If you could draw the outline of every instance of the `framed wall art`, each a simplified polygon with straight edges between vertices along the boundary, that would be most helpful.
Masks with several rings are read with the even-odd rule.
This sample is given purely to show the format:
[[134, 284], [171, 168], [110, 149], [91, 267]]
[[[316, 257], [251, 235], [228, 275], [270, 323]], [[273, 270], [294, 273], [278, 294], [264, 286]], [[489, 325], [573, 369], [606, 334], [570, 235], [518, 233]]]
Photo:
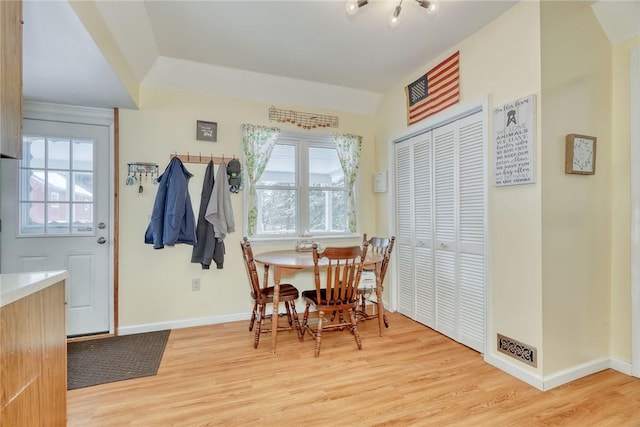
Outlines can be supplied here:
[[217, 142], [217, 122], [211, 122], [198, 120], [196, 128], [196, 136], [197, 140], [202, 141]]
[[596, 158], [596, 149], [597, 137], [574, 134], [568, 134], [566, 137], [565, 162], [565, 173], [570, 174], [591, 175], [595, 174]]

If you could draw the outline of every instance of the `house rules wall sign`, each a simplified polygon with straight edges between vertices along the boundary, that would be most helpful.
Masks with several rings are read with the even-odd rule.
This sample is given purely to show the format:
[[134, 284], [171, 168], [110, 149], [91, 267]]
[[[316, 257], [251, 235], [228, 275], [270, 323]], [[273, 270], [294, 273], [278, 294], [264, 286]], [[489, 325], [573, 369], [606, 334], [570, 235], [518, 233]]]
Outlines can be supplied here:
[[459, 102], [459, 50], [452, 55], [437, 65], [415, 81], [408, 85], [405, 89], [407, 104], [407, 124], [411, 125], [441, 111]]
[[535, 137], [535, 95], [528, 96], [500, 106], [493, 109], [494, 143], [494, 164], [495, 186], [502, 186], [535, 183], [536, 158]]

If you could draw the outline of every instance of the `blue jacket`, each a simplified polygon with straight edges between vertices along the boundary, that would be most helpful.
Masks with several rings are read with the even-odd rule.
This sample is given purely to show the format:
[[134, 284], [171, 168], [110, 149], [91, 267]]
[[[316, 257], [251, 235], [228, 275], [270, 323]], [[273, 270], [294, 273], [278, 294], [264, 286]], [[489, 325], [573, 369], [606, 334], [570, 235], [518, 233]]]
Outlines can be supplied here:
[[153, 209], [150, 223], [145, 233], [145, 243], [153, 245], [154, 249], [160, 249], [166, 245], [171, 246], [180, 243], [195, 245], [196, 241], [195, 226], [195, 219], [190, 197], [188, 191], [188, 182], [193, 175], [187, 170], [179, 158], [173, 157], [162, 175], [158, 177], [159, 186]]

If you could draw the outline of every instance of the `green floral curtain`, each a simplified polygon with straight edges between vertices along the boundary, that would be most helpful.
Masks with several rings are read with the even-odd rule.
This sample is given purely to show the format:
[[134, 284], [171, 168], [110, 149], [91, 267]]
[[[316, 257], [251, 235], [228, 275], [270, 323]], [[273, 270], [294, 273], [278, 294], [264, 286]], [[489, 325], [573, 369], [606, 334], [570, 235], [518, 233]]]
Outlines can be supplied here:
[[256, 183], [260, 178], [265, 169], [271, 153], [280, 133], [280, 129], [273, 127], [258, 126], [247, 124], [242, 124], [243, 138], [243, 150], [246, 168], [244, 168], [248, 178], [246, 181], [248, 188], [248, 233], [250, 236], [255, 235], [257, 223], [257, 200]]
[[334, 135], [334, 140], [341, 165], [343, 171], [345, 176], [345, 182], [348, 188], [349, 204], [349, 231], [355, 233], [357, 224], [355, 205], [355, 184], [358, 172], [362, 141], [362, 137], [357, 135], [348, 134], [342, 135]]

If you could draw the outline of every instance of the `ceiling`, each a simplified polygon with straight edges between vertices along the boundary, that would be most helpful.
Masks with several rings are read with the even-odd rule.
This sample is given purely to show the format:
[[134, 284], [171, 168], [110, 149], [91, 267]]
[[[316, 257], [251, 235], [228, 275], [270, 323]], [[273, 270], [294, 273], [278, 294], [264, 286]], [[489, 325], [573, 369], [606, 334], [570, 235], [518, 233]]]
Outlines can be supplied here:
[[[440, 11], [431, 17], [413, 0], [403, 1], [399, 27], [389, 28], [388, 21], [397, 1], [371, 1], [354, 16], [346, 15], [344, 0], [298, 1], [139, 1], [96, 1], [96, 8], [130, 73], [138, 83], [143, 83], [170, 59], [187, 61], [230, 70], [239, 70], [353, 89], [370, 93], [380, 94], [488, 23], [514, 5], [516, 1], [440, 0]], [[107, 61], [70, 4], [65, 0], [24, 1], [24, 99], [97, 107], [138, 108], [119, 77]], [[604, 21], [619, 20], [630, 13], [611, 13], [610, 4], [629, 3], [636, 7], [640, 2], [607, 1], [601, 9]], [[621, 28], [617, 22], [612, 28]]]

